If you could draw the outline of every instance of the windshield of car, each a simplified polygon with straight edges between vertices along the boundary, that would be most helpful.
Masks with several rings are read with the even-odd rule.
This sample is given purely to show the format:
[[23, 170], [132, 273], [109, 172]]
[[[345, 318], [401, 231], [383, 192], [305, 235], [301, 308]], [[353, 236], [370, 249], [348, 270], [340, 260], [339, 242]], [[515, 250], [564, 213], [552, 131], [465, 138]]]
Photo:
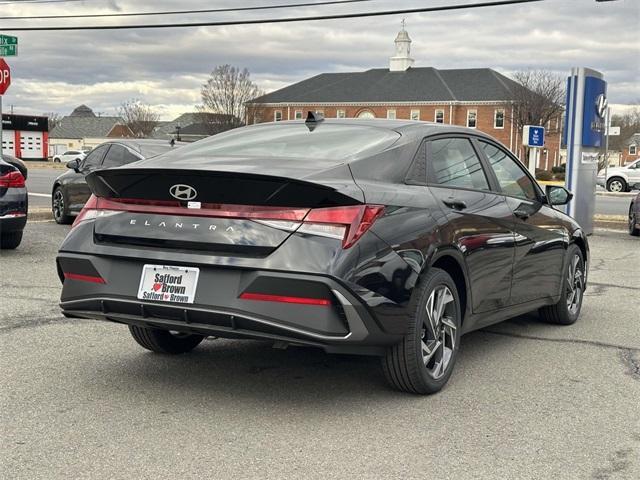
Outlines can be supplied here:
[[182, 148], [181, 153], [188, 155], [213, 155], [259, 157], [271, 157], [305, 159], [328, 159], [335, 160], [379, 152], [389, 147], [398, 140], [400, 134], [394, 131], [377, 127], [355, 125], [320, 123], [312, 131], [303, 123], [292, 123], [252, 127], [232, 130]]

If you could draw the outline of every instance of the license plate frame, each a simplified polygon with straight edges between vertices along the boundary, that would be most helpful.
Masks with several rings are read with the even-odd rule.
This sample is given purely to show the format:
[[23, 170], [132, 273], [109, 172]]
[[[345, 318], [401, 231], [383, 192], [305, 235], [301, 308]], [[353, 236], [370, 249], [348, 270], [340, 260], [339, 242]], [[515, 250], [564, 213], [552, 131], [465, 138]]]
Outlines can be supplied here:
[[199, 278], [200, 269], [196, 267], [192, 267], [165, 265], [145, 264], [142, 269], [137, 296], [140, 300], [161, 302], [166, 303], [193, 304], [197, 290]]

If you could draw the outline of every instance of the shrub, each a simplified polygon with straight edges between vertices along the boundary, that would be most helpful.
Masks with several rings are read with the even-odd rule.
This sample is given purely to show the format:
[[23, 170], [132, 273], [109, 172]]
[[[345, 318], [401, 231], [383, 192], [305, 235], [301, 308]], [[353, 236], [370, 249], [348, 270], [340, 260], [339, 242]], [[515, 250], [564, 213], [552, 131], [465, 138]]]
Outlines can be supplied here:
[[566, 171], [566, 164], [561, 164], [563, 165], [552, 167], [552, 173], [556, 174], [563, 173], [563, 175]]
[[553, 177], [551, 173], [545, 170], [538, 170], [537, 168], [536, 173], [536, 179], [538, 180], [545, 181], [549, 181], [553, 179]]
[[564, 181], [565, 179], [565, 174], [564, 172], [554, 173], [554, 179], [560, 181]]

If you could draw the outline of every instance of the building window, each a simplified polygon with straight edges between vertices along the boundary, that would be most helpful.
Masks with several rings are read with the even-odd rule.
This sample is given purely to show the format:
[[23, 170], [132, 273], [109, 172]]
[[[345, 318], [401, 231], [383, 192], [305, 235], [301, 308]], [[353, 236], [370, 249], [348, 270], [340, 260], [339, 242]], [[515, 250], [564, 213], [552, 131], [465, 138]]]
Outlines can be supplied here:
[[440, 109], [436, 109], [438, 110], [435, 110], [435, 114], [434, 121], [437, 123], [439, 123], [443, 124], [444, 122], [444, 110]]
[[410, 117], [411, 120], [418, 121], [420, 120], [420, 110], [411, 110]]
[[337, 112], [336, 118], [342, 119], [346, 118], [346, 111], [342, 109], [338, 109]]
[[295, 110], [294, 115], [296, 120], [299, 120], [303, 118], [303, 112], [300, 110]]
[[387, 112], [387, 119], [395, 120], [397, 118], [396, 115], [396, 110], [394, 109], [388, 109]]
[[467, 127], [470, 128], [476, 128], [477, 122], [477, 110], [467, 110]]
[[358, 112], [357, 118], [366, 119], [371, 119], [375, 118], [375, 116], [373, 112], [369, 110], [364, 110], [359, 113]]
[[496, 110], [494, 114], [494, 128], [499, 129], [503, 129], [504, 127], [504, 110]]
[[274, 121], [277, 122], [281, 121], [282, 119], [282, 112], [281, 110], [278, 110], [274, 111]]
[[635, 145], [630, 145], [629, 148], [629, 155], [636, 155], [637, 153], [637, 146]]
[[315, 113], [321, 115], [323, 118], [324, 116], [324, 110], [322, 109], [318, 109], [320, 110], [315, 110]]

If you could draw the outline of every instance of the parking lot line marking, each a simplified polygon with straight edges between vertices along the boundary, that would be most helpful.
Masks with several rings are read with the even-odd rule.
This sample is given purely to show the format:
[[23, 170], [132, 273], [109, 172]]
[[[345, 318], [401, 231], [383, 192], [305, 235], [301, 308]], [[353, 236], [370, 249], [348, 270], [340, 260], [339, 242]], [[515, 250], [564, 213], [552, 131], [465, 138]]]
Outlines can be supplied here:
[[38, 193], [28, 192], [28, 195], [41, 197], [45, 197], [50, 198], [51, 196], [50, 194], [46, 194]]

